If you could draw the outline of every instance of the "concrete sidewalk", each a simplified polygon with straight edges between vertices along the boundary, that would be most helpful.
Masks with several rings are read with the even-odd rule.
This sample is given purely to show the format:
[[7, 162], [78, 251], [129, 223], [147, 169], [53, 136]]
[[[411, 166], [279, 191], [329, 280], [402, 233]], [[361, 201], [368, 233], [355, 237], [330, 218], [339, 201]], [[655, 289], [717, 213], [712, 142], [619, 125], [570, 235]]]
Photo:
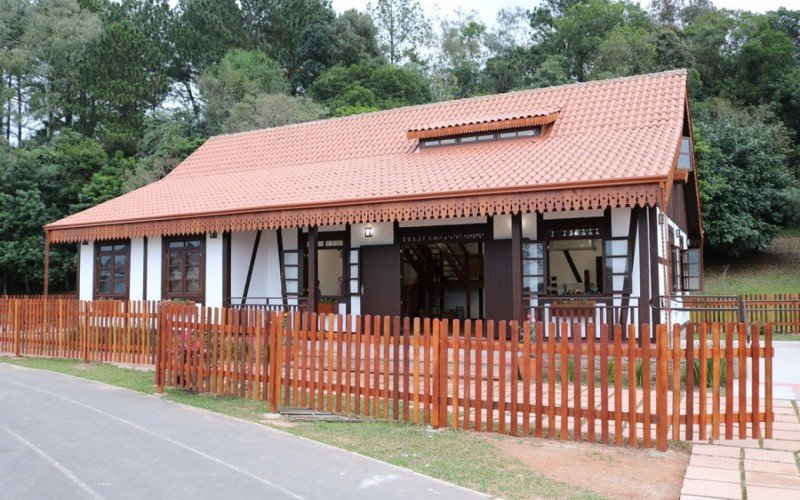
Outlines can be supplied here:
[[738, 498], [775, 500], [800, 498], [800, 471], [796, 457], [800, 450], [800, 415], [796, 406], [800, 395], [800, 342], [794, 341], [774, 342], [776, 356], [773, 361], [773, 387], [775, 420], [773, 426], [773, 439], [722, 440], [706, 444], [694, 443], [680, 498], [686, 499], [701, 498]]
[[59, 374], [0, 364], [0, 498], [319, 498], [482, 498], [478, 493], [380, 462], [253, 423], [177, 404], [132, 391]]

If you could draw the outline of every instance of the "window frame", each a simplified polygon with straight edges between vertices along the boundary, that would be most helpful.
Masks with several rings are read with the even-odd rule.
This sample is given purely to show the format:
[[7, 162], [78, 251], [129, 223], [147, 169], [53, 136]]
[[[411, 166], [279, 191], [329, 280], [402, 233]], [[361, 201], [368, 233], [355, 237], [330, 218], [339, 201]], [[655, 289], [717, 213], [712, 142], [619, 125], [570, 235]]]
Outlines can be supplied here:
[[[130, 292], [131, 262], [130, 264], [131, 242], [130, 238], [123, 240], [103, 240], [94, 242], [94, 259], [93, 282], [93, 300], [129, 300]], [[100, 292], [100, 271], [101, 270], [100, 259], [103, 254], [112, 255], [111, 279], [111, 292]], [[113, 276], [116, 266], [113, 262], [117, 255], [125, 255], [125, 277], [117, 280]], [[122, 294], [113, 292], [114, 281], [123, 281], [125, 285], [125, 290]], [[108, 246], [112, 246], [112, 251], [105, 251], [101, 250], [103, 246]], [[114, 247], [124, 245], [124, 249], [118, 250], [114, 249]]]
[[[203, 233], [202, 235], [189, 235], [162, 237], [162, 300], [166, 301], [179, 300], [193, 301], [204, 305], [206, 296], [206, 285], [205, 281], [206, 267], [206, 237]], [[169, 253], [177, 251], [184, 253], [191, 251], [186, 249], [186, 247], [179, 249], [170, 248], [170, 243], [181, 242], [186, 242], [188, 241], [199, 241], [201, 246], [193, 248], [198, 248], [201, 255], [200, 259], [199, 272], [200, 292], [196, 293], [189, 293], [185, 292], [186, 284], [185, 270], [187, 266], [184, 258], [183, 266], [182, 292], [170, 292], [169, 287]]]
[[[471, 133], [460, 135], [437, 137], [433, 137], [419, 140], [419, 149], [437, 149], [447, 147], [517, 140], [528, 139], [537, 139], [542, 137], [544, 133], [543, 127], [539, 124], [538, 126], [526, 127], [493, 131]], [[515, 134], [513, 137], [501, 137], [501, 135]], [[487, 137], [491, 135], [491, 138], [478, 139], [481, 137]], [[448, 144], [442, 144], [442, 141], [448, 141]]]

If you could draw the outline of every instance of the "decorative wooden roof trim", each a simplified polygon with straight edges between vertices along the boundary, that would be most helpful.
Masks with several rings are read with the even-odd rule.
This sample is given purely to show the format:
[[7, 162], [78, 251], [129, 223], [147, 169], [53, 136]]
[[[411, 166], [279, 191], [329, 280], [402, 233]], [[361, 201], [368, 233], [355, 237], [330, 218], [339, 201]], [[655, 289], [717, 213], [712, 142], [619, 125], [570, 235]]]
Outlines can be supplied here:
[[230, 231], [238, 232], [290, 227], [316, 226], [452, 218], [519, 213], [598, 209], [609, 207], [625, 207], [662, 205], [664, 198], [664, 182], [655, 182], [645, 184], [567, 189], [520, 193], [498, 194], [370, 203], [355, 205], [269, 210], [259, 212], [210, 215], [199, 215], [157, 220], [108, 222], [102, 225], [46, 228], [52, 243], [65, 243], [82, 241], [177, 235]]
[[545, 114], [533, 115], [518, 117], [498, 119], [493, 119], [468, 123], [445, 125], [436, 125], [409, 130], [406, 135], [410, 139], [426, 139], [439, 137], [454, 136], [484, 132], [531, 127], [553, 123], [558, 118], [559, 110]]

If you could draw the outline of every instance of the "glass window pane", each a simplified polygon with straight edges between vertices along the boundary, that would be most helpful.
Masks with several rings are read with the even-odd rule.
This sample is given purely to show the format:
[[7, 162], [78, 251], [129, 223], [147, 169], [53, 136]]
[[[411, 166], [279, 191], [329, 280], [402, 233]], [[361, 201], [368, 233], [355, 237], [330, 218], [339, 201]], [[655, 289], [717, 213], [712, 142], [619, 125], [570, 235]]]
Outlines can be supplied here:
[[126, 268], [124, 267], [115, 267], [114, 270], [114, 278], [118, 278], [117, 279], [126, 277]]
[[606, 274], [613, 273], [625, 273], [627, 269], [627, 257], [617, 257], [615, 258], [606, 258], [605, 261]]
[[189, 279], [196, 280], [200, 278], [200, 268], [195, 266], [188, 266], [190, 267], [186, 267], [186, 278]]
[[544, 245], [541, 243], [525, 243], [523, 246], [523, 258], [542, 258], [544, 254]]
[[523, 280], [523, 287], [528, 290], [532, 292], [544, 292], [544, 277], [525, 277]]
[[114, 281], [114, 293], [119, 294], [124, 294], [125, 292], [125, 282], [123, 281]]
[[100, 251], [103, 252], [109, 252], [113, 250], [113, 245], [101, 245], [100, 247]]
[[186, 280], [186, 292], [189, 293], [196, 293], [200, 292], [200, 281], [198, 280]]
[[117, 244], [119, 245], [114, 245], [114, 250], [117, 251], [123, 251], [126, 249], [126, 245], [122, 244]]
[[202, 243], [201, 244], [201, 240], [191, 240], [186, 242], [186, 247], [189, 248], [200, 248]]
[[110, 268], [100, 268], [99, 271], [99, 278], [102, 279], [106, 279], [110, 277], [111, 276], [111, 272]]
[[476, 136], [465, 136], [460, 139], [461, 143], [467, 143], [474, 142], [478, 139], [477, 138]]
[[526, 137], [538, 135], [539, 128], [535, 128], [533, 129], [521, 130], [518, 132], [518, 136], [522, 137]]
[[428, 140], [423, 142], [426, 147], [432, 147], [439, 146], [440, 142], [439, 140]]
[[201, 252], [186, 252], [186, 266], [199, 266], [201, 263]]
[[456, 143], [456, 139], [454, 138], [450, 138], [446, 139], [442, 139], [440, 142], [441, 145], [451, 145]]
[[179, 280], [183, 279], [183, 268], [181, 267], [170, 267], [169, 270], [169, 279], [172, 280]]
[[481, 134], [483, 135], [478, 135], [477, 138], [478, 141], [487, 141], [494, 140], [495, 137], [494, 134]]
[[102, 267], [110, 267], [110, 264], [112, 260], [111, 256], [105, 255], [101, 255], [99, 260], [101, 268]]
[[294, 252], [288, 252], [284, 254], [284, 264], [287, 265], [296, 265], [298, 262], [298, 254]]
[[512, 138], [517, 136], [517, 133], [515, 132], [503, 132], [499, 134], [499, 137], [502, 139]]
[[608, 256], [627, 256], [627, 240], [605, 240], [605, 254]]
[[183, 265], [184, 261], [184, 253], [180, 252], [173, 252], [169, 254], [168, 264], [172, 266], [178, 266]]
[[523, 260], [523, 275], [544, 275], [544, 265], [542, 260]]
[[126, 266], [127, 260], [127, 256], [125, 255], [121, 255], [117, 254], [119, 255], [114, 255], [114, 266], [123, 268]]
[[181, 241], [170, 241], [168, 245], [169, 248], [184, 248], [185, 244], [185, 242]]
[[101, 293], [110, 293], [111, 289], [111, 282], [109, 281], [101, 281], [98, 288]]
[[182, 290], [182, 284], [183, 282], [179, 280], [175, 281], [170, 281], [168, 285], [170, 285], [168, 287], [170, 292], [181, 292]]

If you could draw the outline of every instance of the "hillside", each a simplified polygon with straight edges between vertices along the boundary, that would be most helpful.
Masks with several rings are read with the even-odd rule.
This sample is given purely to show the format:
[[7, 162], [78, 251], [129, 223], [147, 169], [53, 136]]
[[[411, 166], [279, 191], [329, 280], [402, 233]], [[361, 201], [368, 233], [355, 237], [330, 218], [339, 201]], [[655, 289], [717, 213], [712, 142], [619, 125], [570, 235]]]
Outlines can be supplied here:
[[734, 260], [717, 261], [711, 256], [706, 256], [705, 271], [705, 294], [714, 294], [729, 295], [757, 293], [800, 293], [800, 226], [782, 233], [774, 239], [771, 246], [762, 253]]

